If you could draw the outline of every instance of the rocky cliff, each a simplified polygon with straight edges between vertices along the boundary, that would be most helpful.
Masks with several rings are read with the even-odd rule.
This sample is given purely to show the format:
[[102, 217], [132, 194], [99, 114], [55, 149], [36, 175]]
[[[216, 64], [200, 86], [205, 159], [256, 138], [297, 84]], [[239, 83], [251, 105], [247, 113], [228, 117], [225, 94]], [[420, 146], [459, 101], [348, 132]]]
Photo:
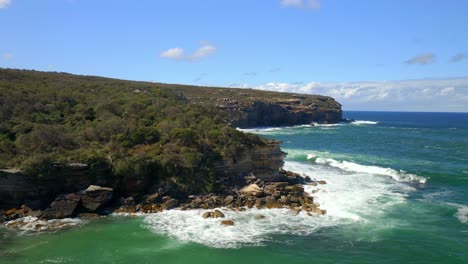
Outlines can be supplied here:
[[[161, 196], [168, 195], [177, 196], [174, 189], [166, 184], [153, 182], [148, 178], [137, 177], [130, 175], [123, 177], [114, 177], [104, 168], [97, 170], [92, 170], [88, 164], [71, 163], [63, 165], [56, 164], [56, 170], [53, 177], [42, 179], [25, 174], [18, 170], [0, 170], [0, 209], [19, 207], [25, 205], [33, 209], [43, 209], [53, 201], [58, 195], [77, 192], [91, 185], [109, 186], [115, 190], [115, 197], [134, 197], [138, 199], [150, 192], [161, 192]], [[217, 172], [227, 186], [235, 184], [237, 180], [249, 175], [254, 175], [259, 179], [267, 182], [285, 180], [285, 176], [279, 172], [284, 163], [285, 153], [280, 150], [280, 141], [270, 141], [264, 145], [238, 152], [230, 158], [224, 157], [218, 164]]]
[[185, 96], [190, 102], [213, 105], [229, 114], [232, 126], [242, 128], [274, 126], [289, 126], [316, 123], [336, 123], [343, 122], [341, 104], [329, 96], [297, 94], [246, 89], [235, 89], [208, 87], [204, 87], [182, 86], [178, 85], [176, 86], [171, 86]]
[[126, 81], [105, 78], [56, 73], [0, 69], [0, 170], [0, 210], [24, 205], [32, 210], [49, 208], [50, 215], [56, 215], [54, 207], [71, 206], [69, 212], [74, 214], [76, 207], [85, 212], [93, 211], [95, 198], [103, 194], [103, 200], [108, 200], [109, 190], [104, 189], [89, 203], [90, 196], [83, 191], [93, 185], [112, 188], [113, 202], [134, 198], [139, 202], [144, 196], [155, 192], [159, 198], [171, 196], [176, 199], [192, 194], [215, 192], [231, 192], [245, 183], [245, 177], [254, 177], [261, 182], [287, 181], [286, 173], [280, 171], [285, 155], [280, 148], [280, 142], [263, 139], [256, 135], [238, 132], [234, 127], [288, 126], [314, 123], [334, 123], [342, 121], [341, 105], [332, 98], [318, 95], [306, 95], [255, 90], [192, 86]]
[[219, 107], [227, 112], [233, 117], [231, 122], [232, 126], [242, 128], [275, 126], [289, 126], [316, 123], [337, 123], [342, 121], [342, 115], [341, 106], [331, 98], [327, 97], [318, 97], [315, 102], [304, 101], [300, 99], [293, 99], [284, 101], [272, 102], [256, 101], [250, 104], [239, 104], [235, 102], [219, 106]]

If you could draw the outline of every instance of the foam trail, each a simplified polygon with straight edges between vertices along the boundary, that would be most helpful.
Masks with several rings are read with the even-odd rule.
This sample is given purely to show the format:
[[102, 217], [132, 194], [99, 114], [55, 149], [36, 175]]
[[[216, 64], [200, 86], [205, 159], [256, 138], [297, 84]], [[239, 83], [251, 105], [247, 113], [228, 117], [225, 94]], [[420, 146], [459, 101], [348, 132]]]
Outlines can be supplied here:
[[406, 182], [414, 182], [425, 183], [427, 179], [423, 177], [413, 174], [406, 173], [406, 172], [401, 170], [399, 171], [390, 168], [386, 168], [375, 166], [363, 165], [351, 162], [345, 161], [338, 161], [334, 159], [328, 158], [319, 158], [314, 159], [317, 164], [322, 164], [327, 165], [351, 172], [355, 172], [371, 174], [379, 175], [388, 176], [392, 178], [397, 181]]
[[305, 125], [290, 126], [272, 127], [266, 127], [248, 128], [244, 129], [237, 127], [236, 129], [239, 131], [253, 133], [258, 133], [265, 132], [276, 131], [286, 129], [302, 128], [307, 127], [312, 127], [315, 125], [303, 124]]
[[[219, 209], [225, 214], [225, 218], [221, 219], [203, 219], [202, 214], [208, 210], [171, 210], [147, 216], [144, 220], [145, 226], [156, 233], [174, 238], [182, 241], [193, 242], [216, 248], [238, 248], [244, 246], [259, 246], [263, 245], [267, 242], [273, 240], [272, 236], [283, 234], [308, 235], [323, 227], [337, 224], [333, 221], [330, 221], [328, 216], [315, 216], [311, 217], [301, 213], [296, 216], [288, 209], [263, 209], [265, 210], [252, 209], [242, 212], [233, 211], [223, 208]], [[232, 226], [225, 226], [220, 224], [221, 220], [232, 220], [236, 223]], [[256, 215], [264, 215], [265, 219], [256, 219]]]
[[6, 226], [14, 227], [25, 232], [29, 232], [34, 231], [36, 232], [41, 231], [50, 231], [79, 225], [84, 222], [80, 219], [76, 218], [54, 219], [45, 221], [37, 218], [37, 217], [28, 216], [26, 217], [20, 218], [6, 222]]
[[468, 224], [468, 206], [466, 205], [459, 204], [455, 203], [447, 203], [447, 204], [456, 208], [457, 208], [457, 212], [453, 215], [459, 220], [459, 222], [464, 224]]
[[380, 123], [377, 121], [373, 121], [359, 120], [355, 120], [357, 121], [353, 121], [352, 124], [357, 125], [374, 125]]

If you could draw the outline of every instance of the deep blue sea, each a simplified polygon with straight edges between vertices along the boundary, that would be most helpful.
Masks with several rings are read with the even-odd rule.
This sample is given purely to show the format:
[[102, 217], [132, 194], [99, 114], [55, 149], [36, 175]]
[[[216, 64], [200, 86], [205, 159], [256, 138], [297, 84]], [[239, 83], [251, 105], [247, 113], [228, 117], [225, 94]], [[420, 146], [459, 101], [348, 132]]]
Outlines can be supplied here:
[[[282, 150], [288, 153], [284, 168], [328, 182], [324, 185], [305, 187], [328, 213], [324, 216], [293, 215], [289, 210], [252, 210], [245, 212], [224, 211], [227, 217], [235, 221], [235, 226], [221, 226], [218, 219], [201, 219], [202, 211], [183, 211], [173, 210], [158, 214], [135, 217], [114, 216], [99, 220], [83, 221], [76, 227], [51, 233], [35, 233], [0, 229], [0, 263], [220, 263], [468, 263], [468, 113], [349, 112], [344, 116], [357, 121], [346, 124], [250, 129], [246, 131], [283, 141]], [[265, 219], [255, 220], [257, 214], [266, 215]]]

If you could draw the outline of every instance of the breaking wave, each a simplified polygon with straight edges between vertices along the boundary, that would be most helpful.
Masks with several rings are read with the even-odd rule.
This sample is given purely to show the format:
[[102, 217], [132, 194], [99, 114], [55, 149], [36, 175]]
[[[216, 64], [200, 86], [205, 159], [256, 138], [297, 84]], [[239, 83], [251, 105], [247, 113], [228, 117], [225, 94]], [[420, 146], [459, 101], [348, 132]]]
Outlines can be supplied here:
[[427, 179], [423, 177], [414, 174], [408, 173], [402, 170], [397, 170], [390, 168], [386, 168], [377, 166], [365, 165], [347, 161], [340, 161], [330, 158], [324, 158], [320, 157], [313, 153], [307, 155], [307, 159], [313, 161], [318, 164], [328, 165], [332, 167], [338, 168], [345, 171], [351, 172], [364, 173], [376, 175], [388, 176], [399, 182], [411, 182], [426, 183]]
[[[328, 227], [335, 227], [346, 226], [353, 223], [365, 225], [377, 221], [387, 221], [384, 228], [393, 228], [385, 218], [391, 206], [405, 202], [408, 193], [414, 191], [414, 187], [383, 177], [376, 177], [370, 174], [356, 173], [351, 173], [329, 166], [299, 162], [287, 161], [283, 168], [316, 179], [325, 180], [326, 184], [317, 186], [305, 185], [305, 191], [314, 196], [314, 201], [320, 204], [320, 208], [328, 210], [326, 215], [320, 215], [308, 216], [302, 212], [296, 216], [288, 209], [249, 209], [243, 212], [234, 211], [223, 208], [219, 209], [226, 215], [224, 219], [203, 219], [202, 214], [208, 210], [172, 210], [146, 216], [144, 220], [145, 227], [160, 235], [168, 236], [183, 242], [192, 242], [216, 248], [237, 248], [245, 246], [262, 246], [271, 241], [276, 241], [275, 237], [279, 235], [295, 235], [306, 236]], [[231, 220], [236, 223], [232, 226], [221, 225], [221, 220]], [[263, 215], [264, 219], [256, 219], [257, 215]], [[364, 227], [367, 230], [372, 227]]]

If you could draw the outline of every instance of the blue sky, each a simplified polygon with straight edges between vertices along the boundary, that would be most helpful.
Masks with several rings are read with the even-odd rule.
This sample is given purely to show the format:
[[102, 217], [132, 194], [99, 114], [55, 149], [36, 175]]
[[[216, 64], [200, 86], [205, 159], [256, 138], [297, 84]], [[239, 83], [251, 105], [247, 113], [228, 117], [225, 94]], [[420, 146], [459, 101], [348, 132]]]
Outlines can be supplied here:
[[367, 110], [449, 111], [468, 111], [468, 35], [466, 29], [468, 22], [468, 1], [462, 0], [381, 0], [377, 1], [343, 0], [224, 0], [165, 0], [141, 1], [119, 0], [0, 0], [0, 67], [21, 68], [105, 76], [126, 79], [216, 86], [249, 87], [262, 89], [324, 94], [334, 96], [343, 104], [344, 109]]

